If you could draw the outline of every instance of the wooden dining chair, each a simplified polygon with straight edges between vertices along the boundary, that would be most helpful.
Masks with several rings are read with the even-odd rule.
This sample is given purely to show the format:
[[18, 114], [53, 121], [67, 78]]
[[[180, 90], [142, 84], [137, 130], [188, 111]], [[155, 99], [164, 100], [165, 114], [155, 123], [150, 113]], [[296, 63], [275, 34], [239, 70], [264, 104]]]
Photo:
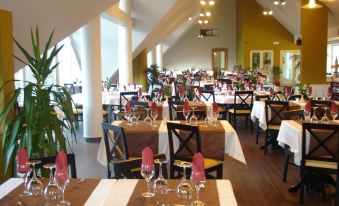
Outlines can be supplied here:
[[[238, 117], [242, 116], [246, 118], [246, 129], [248, 125], [248, 120], [250, 117], [253, 105], [253, 91], [235, 91], [234, 98], [233, 108], [229, 109], [228, 108], [229, 120], [230, 123], [233, 122], [234, 129], [236, 130], [237, 126], [237, 117]], [[254, 122], [250, 121], [251, 125], [251, 133], [253, 129], [253, 123]]]
[[[336, 183], [333, 179], [331, 182], [336, 188], [335, 197], [335, 205], [338, 206], [339, 204], [339, 171], [338, 167], [339, 163], [339, 124], [323, 124], [315, 123], [303, 122], [302, 127], [302, 155], [300, 167], [300, 177], [301, 181], [300, 194], [300, 204], [304, 204], [304, 186], [308, 183], [307, 181], [310, 174], [314, 173], [322, 175], [336, 175]], [[316, 182], [321, 184], [324, 182]], [[332, 178], [328, 176], [330, 179]]]
[[127, 101], [126, 102], [134, 99], [133, 98], [133, 97], [137, 97], [138, 96], [138, 92], [137, 91], [134, 91], [130, 92], [120, 92], [119, 105], [119, 110], [122, 111], [124, 110], [125, 104], [124, 106], [123, 101]]
[[[34, 159], [32, 160], [38, 160], [42, 161], [40, 163], [35, 165], [35, 169], [40, 170], [40, 175], [42, 174], [46, 174], [48, 171], [49, 170], [43, 167], [45, 164], [54, 163], [55, 163], [56, 159], [56, 156], [48, 156], [50, 157], [45, 157]], [[73, 178], [77, 178], [76, 165], [75, 159], [75, 155], [74, 153], [71, 153], [67, 154], [67, 162], [69, 167], [70, 173], [70, 177]]]
[[[295, 154], [289, 149], [291, 148], [287, 145], [285, 145], [284, 148], [284, 158], [283, 175], [283, 182], [287, 181], [286, 180], [288, 169], [289, 164], [296, 166], [294, 163], [295, 162], [290, 162], [290, 157], [291, 157]], [[305, 120], [304, 111], [302, 110], [292, 110], [288, 111], [285, 111], [284, 114], [284, 120], [295, 120], [299, 121], [300, 120]]]
[[290, 95], [288, 98], [289, 101], [296, 101], [297, 99], [301, 99], [301, 95]]
[[[258, 118], [255, 118], [256, 135], [256, 144], [258, 144], [259, 137], [260, 133], [263, 133], [263, 131], [260, 127], [259, 125], [259, 121]], [[268, 95], [257, 95], [256, 97], [255, 95], [255, 100], [257, 101], [261, 101], [265, 102], [265, 101], [270, 99], [270, 96]]]
[[[179, 106], [185, 105], [184, 104], [184, 102], [173, 99], [174, 100], [168, 100], [169, 115], [169, 119], [172, 121], [175, 120], [182, 119], [184, 118], [182, 112], [183, 111], [177, 111], [176, 107]], [[174, 116], [175, 114], [175, 118]]]
[[212, 102], [212, 103], [215, 102], [215, 95], [214, 90], [202, 90], [201, 101]]
[[273, 94], [273, 98], [272, 96], [271, 99], [273, 101], [284, 101], [284, 99], [285, 101], [284, 96], [282, 91], [277, 91], [279, 92], [274, 92]]
[[264, 154], [268, 153], [267, 152], [267, 145], [275, 143], [276, 139], [277, 136], [280, 129], [281, 121], [284, 119], [283, 112], [288, 111], [289, 111], [289, 103], [285, 101], [274, 101], [269, 100], [265, 101], [265, 113], [267, 129], [266, 128], [265, 135]]
[[[197, 126], [188, 125], [170, 122], [167, 122], [168, 138], [169, 142], [170, 158], [169, 164], [170, 170], [170, 178], [176, 178], [181, 175], [176, 176], [175, 173], [181, 174], [182, 170], [180, 166], [183, 162], [191, 162], [193, 157], [194, 153], [201, 152], [201, 147], [202, 147], [201, 143], [199, 127]], [[211, 178], [210, 172], [216, 172], [216, 179], [222, 179], [223, 167], [223, 162], [215, 159], [204, 158], [204, 162], [206, 177]], [[179, 142], [178, 149], [175, 150], [174, 140]]]
[[64, 83], [64, 87], [66, 87], [68, 91], [72, 94], [75, 94], [75, 89], [73, 83]]

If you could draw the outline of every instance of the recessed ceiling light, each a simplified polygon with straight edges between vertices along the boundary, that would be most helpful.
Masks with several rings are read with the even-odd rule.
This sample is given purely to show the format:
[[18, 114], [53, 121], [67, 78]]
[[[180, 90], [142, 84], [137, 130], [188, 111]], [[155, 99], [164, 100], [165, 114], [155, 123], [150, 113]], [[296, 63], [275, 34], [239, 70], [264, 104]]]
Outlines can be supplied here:
[[211, 12], [209, 11], [208, 11], [204, 14], [209, 17], [210, 15], [211, 17]]
[[202, 24], [203, 22], [200, 18], [198, 21], [199, 24]]
[[204, 24], [208, 24], [208, 20], [204, 20]]
[[281, 4], [282, 6], [286, 5], [286, 1], [285, 0], [281, 0]]
[[200, 4], [202, 5], [206, 5], [206, 1], [204, 0], [200, 0]]
[[268, 15], [268, 14], [267, 10], [264, 10], [263, 13], [263, 15]]
[[279, 0], [274, 0], [274, 5], [279, 5]]
[[268, 13], [268, 15], [273, 15], [273, 11], [271, 10], [269, 10]]
[[192, 17], [189, 17], [188, 20], [191, 21], [192, 19]]
[[210, 0], [209, 2], [209, 6], [210, 4], [211, 6], [215, 4], [215, 1], [214, 0]]

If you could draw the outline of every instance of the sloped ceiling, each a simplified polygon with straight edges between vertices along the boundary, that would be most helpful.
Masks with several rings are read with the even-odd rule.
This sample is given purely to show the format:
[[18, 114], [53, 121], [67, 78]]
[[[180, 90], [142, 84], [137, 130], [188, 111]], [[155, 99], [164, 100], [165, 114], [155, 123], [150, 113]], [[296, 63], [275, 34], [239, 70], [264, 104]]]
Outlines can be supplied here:
[[[60, 41], [84, 25], [114, 4], [117, 0], [102, 0], [98, 1], [88, 0], [16, 0], [0, 0], [0, 8], [11, 11], [13, 15], [13, 36], [26, 48], [30, 48], [30, 31], [32, 28], [39, 27], [39, 30], [41, 42], [45, 42], [53, 29], [56, 31], [52, 43], [54, 44]], [[16, 47], [15, 47], [14, 54], [21, 56]], [[16, 68], [23, 66], [16, 61]]]

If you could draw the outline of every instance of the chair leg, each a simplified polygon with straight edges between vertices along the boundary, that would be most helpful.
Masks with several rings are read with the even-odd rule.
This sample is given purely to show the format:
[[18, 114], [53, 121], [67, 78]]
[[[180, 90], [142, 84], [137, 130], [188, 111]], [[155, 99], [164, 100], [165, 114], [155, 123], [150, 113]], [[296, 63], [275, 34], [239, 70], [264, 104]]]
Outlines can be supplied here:
[[300, 171], [301, 175], [299, 176], [301, 176], [300, 189], [300, 197], [299, 201], [300, 205], [303, 205], [304, 203], [304, 190], [305, 182], [305, 178], [304, 174], [305, 176], [304, 168], [301, 168]]
[[237, 115], [233, 115], [234, 129], [236, 130], [237, 125], [236, 116]]
[[217, 179], [222, 179], [223, 177], [222, 178], [223, 174], [222, 175], [223, 171], [223, 166], [222, 165], [217, 169], [217, 173], [216, 176], [217, 174]]
[[245, 119], [246, 131], [248, 127], [248, 119], [245, 115]]
[[259, 121], [257, 119], [255, 120], [256, 126], [256, 144], [258, 144], [259, 133], [260, 133]]
[[289, 158], [290, 156], [289, 151], [287, 146], [285, 146], [284, 151], [285, 149], [284, 154], [285, 158], [284, 156], [284, 161], [283, 176], [283, 182], [286, 182], [287, 170], [288, 172]]
[[264, 150], [264, 154], [267, 154], [268, 138], [268, 133], [266, 130], [265, 135], [265, 139]]
[[339, 176], [337, 172], [336, 182], [336, 186], [335, 201], [335, 206], [339, 206], [339, 199], [338, 201], [339, 197]]

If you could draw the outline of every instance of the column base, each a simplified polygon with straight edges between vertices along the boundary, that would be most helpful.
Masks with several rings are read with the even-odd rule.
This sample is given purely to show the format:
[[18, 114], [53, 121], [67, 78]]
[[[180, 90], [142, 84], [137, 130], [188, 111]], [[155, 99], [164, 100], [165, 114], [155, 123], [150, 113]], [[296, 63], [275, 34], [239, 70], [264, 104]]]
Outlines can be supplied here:
[[85, 137], [84, 136], [85, 142], [90, 143], [96, 143], [100, 142], [102, 137]]

